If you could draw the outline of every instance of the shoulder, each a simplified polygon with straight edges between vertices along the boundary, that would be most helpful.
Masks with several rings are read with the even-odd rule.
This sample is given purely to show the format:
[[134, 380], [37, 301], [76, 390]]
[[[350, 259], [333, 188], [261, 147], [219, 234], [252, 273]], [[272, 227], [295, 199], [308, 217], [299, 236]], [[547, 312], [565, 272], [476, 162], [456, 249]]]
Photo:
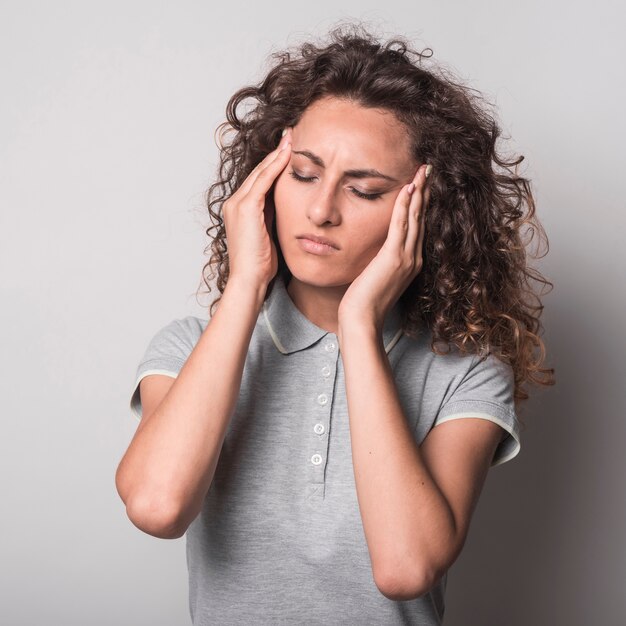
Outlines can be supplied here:
[[411, 361], [417, 361], [428, 370], [430, 376], [441, 375], [447, 377], [466, 376], [474, 370], [481, 371], [492, 371], [508, 377], [512, 372], [512, 367], [491, 353], [483, 355], [472, 352], [462, 352], [454, 343], [447, 346], [440, 344], [441, 355], [434, 351], [432, 345], [432, 333], [425, 329], [417, 337], [405, 335], [402, 336], [402, 358]]
[[170, 322], [171, 332], [175, 333], [177, 337], [185, 338], [191, 340], [195, 343], [208, 324], [208, 319], [205, 319], [190, 315], [185, 317], [175, 319]]
[[408, 368], [412, 372], [421, 371], [425, 378], [440, 383], [444, 381], [454, 384], [454, 380], [458, 382], [476, 365], [479, 358], [475, 353], [464, 353], [454, 344], [447, 346], [439, 344], [440, 354], [434, 351], [432, 343], [432, 333], [427, 329], [421, 329], [419, 335], [413, 336], [403, 334], [397, 348], [390, 352], [390, 356], [395, 356], [399, 366]]
[[185, 341], [192, 341], [195, 343], [208, 324], [208, 320], [189, 315], [185, 317], [173, 319], [158, 330], [154, 337], [156, 338]]
[[143, 361], [158, 359], [164, 356], [184, 361], [193, 349], [209, 321], [193, 316], [186, 317], [176, 318], [165, 324], [152, 335], [145, 353]]

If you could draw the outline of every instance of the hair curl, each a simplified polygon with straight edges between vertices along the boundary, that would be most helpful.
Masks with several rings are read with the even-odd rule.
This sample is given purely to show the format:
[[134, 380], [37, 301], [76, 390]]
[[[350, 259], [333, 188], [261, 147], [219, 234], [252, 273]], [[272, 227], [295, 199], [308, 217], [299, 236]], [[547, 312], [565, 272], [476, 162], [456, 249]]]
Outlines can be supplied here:
[[[400, 298], [405, 334], [415, 337], [423, 325], [432, 333], [431, 351], [446, 355], [454, 345], [460, 352], [479, 354], [483, 359], [490, 353], [513, 367], [516, 403], [529, 397], [522, 385], [527, 381], [542, 385], [555, 385], [554, 368], [542, 368], [546, 355], [539, 318], [544, 307], [529, 283], [531, 279], [553, 288], [553, 284], [527, 265], [526, 245], [521, 234], [525, 225], [533, 236], [536, 229], [548, 247], [547, 235], [535, 215], [535, 205], [530, 180], [517, 173], [524, 156], [506, 158], [495, 148], [502, 131], [483, 96], [441, 66], [424, 69], [424, 60], [432, 57], [432, 49], [412, 50], [406, 37], [397, 36], [382, 44], [363, 27], [350, 25], [346, 30], [341, 25], [330, 31], [330, 42], [318, 44], [308, 41], [295, 48], [272, 53], [270, 58], [277, 61], [259, 85], [240, 88], [227, 103], [226, 121], [218, 126], [220, 157], [218, 180], [209, 189], [205, 197], [212, 224], [207, 230], [212, 254], [201, 273], [210, 293], [214, 270], [206, 279], [205, 270], [217, 266], [217, 287], [220, 293], [209, 307], [211, 316], [224, 291], [230, 272], [225, 230], [221, 212], [223, 202], [240, 186], [255, 166], [279, 144], [282, 128], [295, 125], [309, 105], [325, 96], [344, 98], [363, 106], [392, 111], [408, 130], [414, 160], [432, 164], [429, 207], [425, 215], [427, 237], [423, 241], [423, 268]], [[280, 250], [274, 219], [273, 236], [279, 259], [277, 276], [291, 276]], [[240, 117], [238, 106], [250, 97], [257, 105]], [[230, 130], [235, 135], [228, 144], [223, 141]], [[276, 278], [267, 286], [269, 294]], [[445, 351], [438, 348], [438, 343], [448, 347]]]

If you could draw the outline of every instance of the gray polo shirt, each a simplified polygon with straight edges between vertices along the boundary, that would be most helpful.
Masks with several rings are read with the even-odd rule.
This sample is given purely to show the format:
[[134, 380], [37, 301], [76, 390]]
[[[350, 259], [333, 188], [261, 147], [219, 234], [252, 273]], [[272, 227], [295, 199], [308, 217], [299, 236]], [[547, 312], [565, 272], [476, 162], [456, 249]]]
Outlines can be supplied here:
[[[431, 625], [442, 624], [447, 573], [429, 593], [410, 601], [391, 601], [375, 585], [356, 494], [351, 455], [350, 434], [343, 366], [337, 336], [314, 325], [293, 305], [282, 277], [278, 277], [257, 319], [244, 368], [240, 395], [227, 432], [215, 475], [200, 513], [186, 532], [190, 614], [194, 625], [302, 624], [313, 625]], [[452, 352], [442, 357], [430, 351], [430, 335], [424, 330], [416, 340], [403, 334], [398, 303], [385, 319], [383, 338], [403, 409], [418, 445], [434, 425], [452, 419], [475, 416], [495, 422], [510, 434], [498, 446], [491, 466], [501, 464], [515, 457], [520, 450], [519, 426], [514, 407], [512, 369], [491, 355], [485, 360]], [[176, 377], [207, 324], [207, 320], [191, 316], [173, 320], [155, 334], [139, 364], [130, 406], [137, 418], [142, 414], [138, 385], [143, 376], [158, 373]]]

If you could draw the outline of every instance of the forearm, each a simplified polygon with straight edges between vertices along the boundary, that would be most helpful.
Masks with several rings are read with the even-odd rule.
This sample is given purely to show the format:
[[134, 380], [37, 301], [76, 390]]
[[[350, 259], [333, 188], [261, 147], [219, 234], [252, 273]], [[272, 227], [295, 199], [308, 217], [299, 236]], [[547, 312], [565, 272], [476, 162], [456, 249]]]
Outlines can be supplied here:
[[120, 466], [125, 484], [127, 509], [139, 511], [138, 515], [150, 515], [150, 511], [166, 510], [165, 517], [175, 519], [179, 528], [186, 529], [200, 511], [203, 500], [212, 482], [226, 432], [239, 395], [244, 365], [252, 333], [263, 301], [264, 291], [253, 289], [236, 282], [229, 282], [216, 311], [166, 395], [149, 419], [142, 420]]
[[455, 526], [451, 509], [425, 465], [399, 401], [392, 371], [380, 337], [372, 324], [352, 324], [349, 330], [339, 329], [339, 340], [344, 368], [356, 489], [365, 534], [374, 572], [382, 580], [398, 581], [398, 588], [438, 575], [442, 557], [454, 542]]

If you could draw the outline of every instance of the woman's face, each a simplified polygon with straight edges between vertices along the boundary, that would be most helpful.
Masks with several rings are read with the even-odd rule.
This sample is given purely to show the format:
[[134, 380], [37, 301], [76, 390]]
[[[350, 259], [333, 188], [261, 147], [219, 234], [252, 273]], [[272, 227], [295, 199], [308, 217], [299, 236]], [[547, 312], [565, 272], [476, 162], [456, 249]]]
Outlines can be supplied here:
[[[294, 127], [290, 160], [276, 180], [274, 191], [275, 217], [278, 238], [283, 255], [292, 275], [302, 282], [319, 286], [337, 286], [351, 283], [365, 268], [378, 252], [386, 239], [394, 205], [401, 188], [412, 180], [419, 164], [410, 157], [408, 133], [392, 113], [377, 109], [369, 109], [337, 98], [325, 98], [312, 104]], [[308, 234], [324, 237], [335, 243], [336, 247], [326, 254], [315, 253], [303, 237]]]

